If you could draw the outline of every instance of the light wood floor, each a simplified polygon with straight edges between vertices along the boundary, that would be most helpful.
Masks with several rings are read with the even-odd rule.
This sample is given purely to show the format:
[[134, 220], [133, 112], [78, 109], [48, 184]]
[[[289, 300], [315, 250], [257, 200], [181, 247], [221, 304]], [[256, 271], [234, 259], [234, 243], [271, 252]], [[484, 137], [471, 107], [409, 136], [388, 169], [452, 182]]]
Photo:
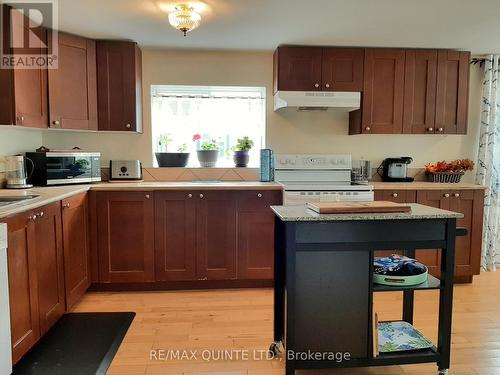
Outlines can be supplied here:
[[[248, 290], [221, 290], [207, 291], [88, 293], [75, 308], [74, 312], [109, 311], [135, 311], [137, 315], [111, 366], [109, 374], [189, 375], [284, 375], [284, 365], [279, 361], [261, 360], [205, 361], [200, 357], [208, 350], [229, 350], [233, 349], [266, 350], [272, 340], [272, 289], [252, 289]], [[449, 375], [500, 375], [500, 272], [483, 274], [476, 277], [472, 285], [459, 285], [455, 287], [453, 333], [452, 366]], [[437, 291], [432, 291], [417, 292], [415, 325], [435, 342], [437, 327]], [[437, 366], [420, 365], [384, 367], [364, 369], [296, 372], [301, 375], [348, 374], [384, 374], [424, 375], [437, 374]], [[374, 305], [381, 319], [400, 319], [401, 294], [397, 293], [378, 293]], [[151, 349], [197, 350], [198, 360], [150, 360]]]

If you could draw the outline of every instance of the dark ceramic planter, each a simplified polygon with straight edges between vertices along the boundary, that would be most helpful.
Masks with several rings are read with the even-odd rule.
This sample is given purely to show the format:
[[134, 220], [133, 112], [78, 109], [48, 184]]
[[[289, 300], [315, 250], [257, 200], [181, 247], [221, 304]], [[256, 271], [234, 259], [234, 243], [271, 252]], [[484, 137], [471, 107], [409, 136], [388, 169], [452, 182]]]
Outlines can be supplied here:
[[217, 162], [219, 151], [217, 150], [198, 150], [197, 153], [198, 159], [201, 167], [215, 167]]
[[190, 153], [185, 153], [157, 152], [155, 154], [159, 167], [186, 167], [188, 162]]
[[233, 156], [233, 160], [235, 164], [236, 167], [247, 167], [247, 166], [249, 162], [249, 156], [248, 151], [235, 151]]

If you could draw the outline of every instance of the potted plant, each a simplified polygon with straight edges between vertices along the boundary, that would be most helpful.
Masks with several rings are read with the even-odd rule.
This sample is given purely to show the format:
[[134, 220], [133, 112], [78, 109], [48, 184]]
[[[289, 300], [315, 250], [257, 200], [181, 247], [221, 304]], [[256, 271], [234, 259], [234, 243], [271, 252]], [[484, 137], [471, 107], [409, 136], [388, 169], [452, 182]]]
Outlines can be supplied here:
[[160, 151], [155, 153], [159, 168], [160, 167], [185, 167], [188, 162], [190, 153], [185, 151], [187, 151], [187, 144], [182, 144], [178, 147], [177, 152], [168, 152], [168, 145], [174, 140], [170, 136], [170, 134], [161, 134], [158, 140], [158, 149]]
[[248, 151], [253, 147], [254, 143], [248, 136], [242, 138], [238, 138], [236, 146], [234, 148], [234, 152], [233, 159], [236, 167], [247, 167], [249, 160], [249, 156]]
[[428, 180], [432, 182], [451, 183], [458, 183], [466, 171], [472, 171], [474, 167], [474, 162], [469, 159], [460, 159], [449, 162], [441, 161], [434, 163], [430, 163], [425, 166]]
[[[200, 149], [197, 150], [197, 154], [199, 162], [201, 167], [215, 167], [217, 162], [219, 151], [219, 146], [214, 139], [209, 141], [205, 141], [201, 143]], [[202, 137], [198, 134], [193, 135], [193, 141], [200, 141]]]

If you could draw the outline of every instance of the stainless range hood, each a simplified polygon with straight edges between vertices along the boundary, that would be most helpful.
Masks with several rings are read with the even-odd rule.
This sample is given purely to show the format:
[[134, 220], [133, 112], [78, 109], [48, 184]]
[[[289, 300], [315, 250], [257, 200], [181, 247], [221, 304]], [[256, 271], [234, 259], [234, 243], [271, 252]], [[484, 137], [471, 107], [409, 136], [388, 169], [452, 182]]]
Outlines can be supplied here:
[[325, 92], [281, 91], [277, 91], [274, 97], [274, 111], [278, 111], [287, 108], [293, 108], [300, 111], [328, 110], [350, 112], [360, 108], [360, 104], [361, 96], [360, 92]]

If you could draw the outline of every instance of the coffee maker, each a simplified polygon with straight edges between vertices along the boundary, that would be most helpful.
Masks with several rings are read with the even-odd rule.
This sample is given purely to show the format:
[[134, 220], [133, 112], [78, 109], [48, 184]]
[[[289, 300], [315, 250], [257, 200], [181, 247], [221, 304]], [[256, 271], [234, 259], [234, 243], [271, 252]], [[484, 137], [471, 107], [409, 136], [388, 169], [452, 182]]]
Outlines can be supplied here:
[[[15, 155], [6, 157], [6, 173], [7, 183], [6, 188], [13, 189], [24, 189], [33, 187], [33, 185], [27, 183], [27, 181], [34, 169], [34, 166], [32, 160], [21, 155]], [[26, 162], [31, 163], [31, 169], [29, 177], [26, 171]]]
[[[388, 182], [410, 182], [414, 181], [414, 178], [408, 176], [408, 170], [409, 164], [414, 160], [410, 157], [401, 157], [397, 158], [388, 158], [384, 160], [378, 169], [377, 172], [382, 178], [383, 181]], [[382, 173], [380, 172], [382, 169]]]

